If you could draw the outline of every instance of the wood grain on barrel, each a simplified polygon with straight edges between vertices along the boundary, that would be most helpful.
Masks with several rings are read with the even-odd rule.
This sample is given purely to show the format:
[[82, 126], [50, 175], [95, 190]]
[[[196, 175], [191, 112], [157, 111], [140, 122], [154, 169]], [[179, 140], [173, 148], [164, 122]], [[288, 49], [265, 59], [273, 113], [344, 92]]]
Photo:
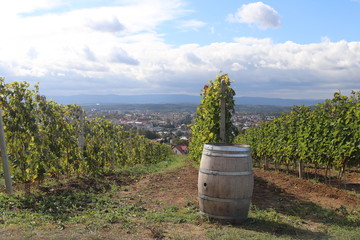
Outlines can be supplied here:
[[250, 151], [250, 147], [246, 145], [230, 144], [205, 144], [203, 153], [200, 165], [198, 183], [198, 188], [200, 208], [203, 214], [216, 218], [234, 220], [243, 220], [247, 218], [249, 208], [254, 184], [253, 180], [252, 165], [252, 161]]

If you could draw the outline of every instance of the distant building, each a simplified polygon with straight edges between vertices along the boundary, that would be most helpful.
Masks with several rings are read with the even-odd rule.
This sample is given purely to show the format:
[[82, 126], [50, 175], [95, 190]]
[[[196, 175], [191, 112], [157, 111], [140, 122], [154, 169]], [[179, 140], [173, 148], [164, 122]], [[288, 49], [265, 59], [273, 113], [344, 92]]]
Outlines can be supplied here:
[[161, 138], [152, 140], [154, 142], [162, 143], [166, 143], [168, 141], [164, 138]]
[[172, 148], [172, 149], [176, 154], [181, 155], [186, 155], [188, 153], [188, 149], [186, 145], [174, 145], [170, 147]]
[[265, 119], [267, 121], [273, 121], [275, 118], [275, 116], [266, 116]]

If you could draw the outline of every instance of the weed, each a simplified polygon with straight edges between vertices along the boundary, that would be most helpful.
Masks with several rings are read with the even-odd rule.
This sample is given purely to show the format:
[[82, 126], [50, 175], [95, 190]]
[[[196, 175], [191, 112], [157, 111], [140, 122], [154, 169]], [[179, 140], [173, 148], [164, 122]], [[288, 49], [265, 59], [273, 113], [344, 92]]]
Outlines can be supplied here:
[[165, 235], [163, 235], [167, 232], [161, 228], [160, 225], [153, 225], [145, 227], [150, 230], [152, 238], [155, 239], [164, 239], [165, 237]]
[[322, 208], [322, 207], [316, 204], [309, 202], [304, 202], [300, 204], [296, 204], [292, 205], [287, 208], [287, 212], [288, 214], [302, 218], [316, 220], [322, 223], [329, 224], [334, 224], [342, 226], [355, 227], [360, 226], [360, 214], [356, 211], [350, 214], [344, 206], [340, 206], [339, 208], [335, 210]]
[[178, 206], [174, 205], [171, 205], [163, 208], [164, 212], [178, 212], [180, 208]]
[[155, 201], [155, 204], [160, 205], [162, 205], [166, 202], [162, 201], [157, 201], [159, 200]]
[[[186, 164], [183, 157], [153, 166], [140, 166], [133, 168], [115, 170], [98, 178], [90, 177], [84, 177], [45, 181], [33, 194], [25, 196], [21, 192], [14, 196], [0, 195], [0, 224], [2, 229], [20, 233], [20, 229], [26, 230], [12, 239], [42, 238], [37, 234], [42, 231], [52, 237], [48, 229], [55, 229], [69, 239], [77, 239], [68, 232], [74, 231], [85, 232], [85, 239], [105, 239], [112, 234], [124, 233], [124, 240], [130, 234], [128, 239], [143, 239], [144, 233], [154, 239], [162, 239], [166, 238], [182, 240], [195, 238], [199, 234], [210, 239], [330, 239], [340, 239], [351, 240], [360, 239], [360, 209], [351, 209], [341, 205], [335, 210], [323, 208], [311, 202], [297, 201], [284, 202], [281, 207], [267, 208], [251, 205], [249, 219], [237, 225], [229, 225], [221, 224], [207, 217], [201, 217], [198, 207], [198, 202], [189, 198], [184, 206], [172, 205], [166, 206], [165, 202], [153, 200], [149, 198], [134, 197], [130, 200], [129, 194], [122, 194], [125, 189], [133, 189], [127, 186], [142, 178], [144, 174], [150, 174], [160, 169], [165, 173], [177, 170]], [[3, 239], [2, 233], [0, 230], [0, 238]], [[193, 233], [188, 229], [194, 229]]]
[[360, 199], [360, 193], [359, 193], [355, 190], [347, 190], [343, 189], [341, 190], [349, 194], [353, 195], [358, 198]]
[[162, 212], [149, 212], [145, 215], [145, 219], [157, 222], [163, 222], [182, 223], [194, 223], [198, 221], [200, 217], [200, 213], [197, 211], [192, 211], [194, 210], [189, 207], [183, 208], [177, 207], [179, 206], [171, 205], [173, 206], [164, 207]]
[[180, 240], [190, 240], [193, 239], [187, 236], [185, 236], [181, 234], [169, 234], [169, 239]]
[[25, 232], [27, 233], [23, 233], [23, 238], [26, 239], [30, 239], [36, 236], [36, 233], [30, 232]]
[[[279, 239], [278, 237], [274, 236], [269, 233], [265, 233], [249, 230], [227, 227], [221, 227], [219, 228], [211, 229], [206, 232], [206, 236], [211, 240], [215, 240], [222, 239], [230, 240], [249, 239], [264, 240]], [[289, 237], [284, 237], [280, 239], [292, 239]]]
[[107, 224], [104, 223], [100, 221], [92, 221], [87, 223], [85, 228], [89, 231], [92, 232], [96, 232], [103, 229], [107, 227]]
[[316, 184], [320, 184], [319, 179], [315, 178], [309, 178], [308, 181], [316, 185]]

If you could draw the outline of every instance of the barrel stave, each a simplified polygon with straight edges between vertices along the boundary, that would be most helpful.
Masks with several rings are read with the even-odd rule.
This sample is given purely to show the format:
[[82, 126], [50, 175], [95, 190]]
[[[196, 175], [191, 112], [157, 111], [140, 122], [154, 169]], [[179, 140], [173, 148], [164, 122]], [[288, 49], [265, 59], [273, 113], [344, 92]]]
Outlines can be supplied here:
[[219, 143], [204, 144], [202, 158], [200, 164], [198, 183], [199, 204], [200, 210], [203, 214], [215, 218], [220, 219], [241, 221], [247, 218], [253, 190], [254, 182], [252, 168], [252, 161], [250, 151], [250, 147], [246, 145]]

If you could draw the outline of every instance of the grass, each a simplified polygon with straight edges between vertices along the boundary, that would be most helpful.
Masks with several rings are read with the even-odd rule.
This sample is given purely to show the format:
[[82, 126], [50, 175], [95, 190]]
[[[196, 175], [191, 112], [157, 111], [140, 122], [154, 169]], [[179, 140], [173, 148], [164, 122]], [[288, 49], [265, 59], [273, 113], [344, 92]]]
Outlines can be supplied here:
[[197, 223], [201, 221], [201, 216], [194, 202], [185, 207], [181, 207], [174, 205], [163, 207], [161, 212], [147, 212], [144, 217], [148, 220], [159, 223], [163, 222], [178, 223], [176, 224], [183, 223]]
[[353, 195], [358, 198], [360, 199], [360, 193], [359, 193], [354, 190], [342, 190], [345, 192], [349, 194]]
[[[358, 215], [349, 214], [345, 217], [338, 216], [335, 210], [334, 212], [327, 209], [323, 209], [314, 205], [304, 211], [302, 210], [302, 206], [296, 209], [291, 209], [297, 214], [283, 214], [272, 208], [261, 209], [256, 206], [252, 205], [248, 219], [240, 225], [220, 225], [207, 231], [207, 235], [209, 239], [222, 239], [226, 240], [239, 239], [321, 239], [360, 239], [360, 229], [359, 231], [360, 216]], [[297, 215], [310, 214], [311, 209], [313, 212], [312, 218], [318, 218], [313, 222], [306, 218], [298, 216]], [[296, 210], [301, 212], [298, 214]]]
[[[0, 239], [200, 239], [220, 239], [224, 240], [241, 239], [338, 239], [352, 240], [360, 239], [360, 208], [350, 211], [343, 205], [334, 210], [324, 208], [312, 202], [294, 201], [285, 206], [267, 208], [251, 205], [248, 219], [242, 223], [235, 225], [220, 223], [200, 215], [197, 203], [190, 199], [185, 206], [168, 205], [150, 198], [143, 199], [139, 197], [130, 201], [119, 193], [146, 175], [153, 174], [165, 174], [178, 171], [189, 163], [184, 157], [175, 157], [167, 161], [152, 165], [120, 169], [95, 177], [91, 176], [73, 177], [60, 180], [50, 179], [42, 184], [30, 195], [26, 195], [20, 192], [13, 196], [0, 194]], [[156, 204], [156, 208], [146, 207], [142, 202]]]
[[50, 179], [39, 186], [36, 192], [27, 195], [20, 191], [16, 192], [14, 196], [9, 196], [5, 194], [0, 194], [0, 210], [2, 214], [0, 220], [0, 224], [8, 224], [29, 223], [29, 220], [36, 218], [38, 223], [47, 222], [50, 220], [56, 221], [68, 221], [80, 213], [88, 214], [88, 211], [98, 211], [109, 212], [129, 210], [134, 210], [134, 206], [123, 206], [121, 200], [112, 198], [112, 196], [121, 186], [130, 184], [138, 180], [145, 175], [161, 171], [173, 171], [184, 165], [184, 160], [178, 157], [174, 157], [168, 161], [165, 161], [157, 164], [120, 169], [116, 171], [99, 176], [95, 178], [90, 176], [78, 177], [71, 177], [68, 179], [60, 181], [56, 179]]
[[[128, 185], [137, 181], [146, 175], [156, 173], [160, 174], [163, 173], [176, 171], [187, 163], [183, 157], [174, 156], [170, 160], [151, 165], [140, 165], [135, 167], [119, 169], [112, 172], [95, 177], [90, 176], [72, 177], [63, 180], [55, 179], [50, 179], [39, 186], [37, 190], [32, 193], [27, 195], [18, 190], [14, 196], [9, 196], [5, 194], [0, 194], [0, 227], [21, 230], [23, 236], [16, 236], [21, 239], [30, 239], [35, 236], [33, 232], [34, 229], [43, 229], [48, 227], [63, 230], [72, 226], [80, 226], [90, 233], [94, 233], [108, 229], [115, 225], [122, 229], [128, 230], [135, 229], [139, 224], [146, 228], [149, 222], [159, 223], [162, 222], [192, 222], [199, 216], [193, 207], [189, 207], [175, 211], [176, 207], [172, 208], [164, 208], [162, 212], [153, 212], [135, 204], [129, 204], [121, 198], [117, 197], [116, 193]], [[2, 232], [0, 232], [0, 238], [2, 239]]]

